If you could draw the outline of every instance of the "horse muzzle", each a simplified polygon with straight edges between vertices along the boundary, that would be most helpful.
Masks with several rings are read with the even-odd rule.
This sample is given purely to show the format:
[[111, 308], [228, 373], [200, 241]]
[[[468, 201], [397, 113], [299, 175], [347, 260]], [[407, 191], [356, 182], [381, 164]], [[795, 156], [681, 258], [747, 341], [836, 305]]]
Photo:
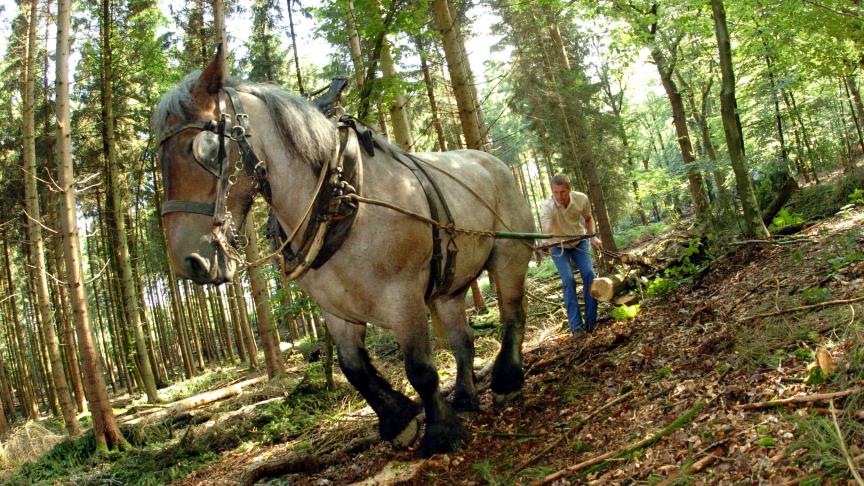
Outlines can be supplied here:
[[198, 253], [194, 253], [187, 256], [183, 259], [181, 266], [183, 275], [198, 284], [212, 284], [219, 285], [228, 282], [232, 280], [236, 265], [226, 257], [220, 249], [216, 249], [211, 258], [206, 258]]

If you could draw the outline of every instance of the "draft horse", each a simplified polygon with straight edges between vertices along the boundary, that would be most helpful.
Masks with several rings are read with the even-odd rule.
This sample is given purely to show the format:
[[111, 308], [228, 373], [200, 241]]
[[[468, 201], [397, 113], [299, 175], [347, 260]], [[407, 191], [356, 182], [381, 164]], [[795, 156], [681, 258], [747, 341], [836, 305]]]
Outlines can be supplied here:
[[[200, 73], [193, 73], [161, 98], [152, 118], [152, 130], [158, 141], [164, 187], [163, 219], [171, 264], [179, 276], [201, 284], [230, 282], [238, 265], [233, 241], [257, 193], [263, 194], [286, 236], [286, 252], [301, 263], [290, 275], [320, 306], [337, 349], [341, 371], [377, 413], [381, 437], [399, 447], [409, 447], [418, 434], [419, 405], [392, 387], [375, 369], [364, 345], [367, 322], [392, 329], [403, 353], [407, 377], [421, 399], [427, 425], [417, 453], [422, 456], [453, 451], [468, 443], [471, 435], [453, 409], [477, 409], [479, 404], [473, 371], [473, 334], [465, 319], [465, 296], [471, 282], [486, 268], [494, 280], [503, 327], [502, 346], [492, 369], [491, 390], [497, 402], [516, 397], [524, 380], [521, 351], [525, 319], [524, 296], [525, 277], [532, 250], [521, 241], [494, 239], [487, 234], [460, 232], [458, 228], [531, 232], [535, 229], [529, 209], [506, 165], [488, 153], [470, 150], [410, 155], [378, 136], [358, 140], [358, 129], [335, 124], [305, 99], [272, 85], [243, 82], [226, 77], [220, 54]], [[427, 316], [431, 307], [442, 320], [457, 363], [457, 381], [452, 405], [443, 399], [431, 350]], [[321, 247], [321, 220], [352, 220], [337, 246], [326, 251], [327, 259], [310, 265]], [[343, 161], [351, 159], [358, 166], [351, 181], [340, 180]], [[368, 204], [358, 197], [387, 202], [383, 205]]]

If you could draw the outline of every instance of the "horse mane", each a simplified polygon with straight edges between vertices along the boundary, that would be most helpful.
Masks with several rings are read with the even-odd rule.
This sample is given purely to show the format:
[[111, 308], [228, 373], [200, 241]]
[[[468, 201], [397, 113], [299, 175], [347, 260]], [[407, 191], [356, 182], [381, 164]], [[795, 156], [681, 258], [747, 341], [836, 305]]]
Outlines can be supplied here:
[[[321, 114], [315, 106], [303, 97], [293, 94], [273, 84], [253, 83], [229, 77], [225, 79], [225, 86], [232, 87], [238, 91], [250, 94], [263, 100], [283, 136], [285, 143], [293, 150], [295, 155], [316, 169], [324, 162], [329, 160], [337, 143], [336, 133], [331, 121]], [[202, 72], [198, 71], [190, 74], [176, 86], [162, 96], [151, 119], [152, 133], [160, 135], [166, 128], [168, 116], [174, 115], [185, 121], [193, 118], [198, 111], [192, 89]], [[249, 120], [254, 131], [254, 120]]]

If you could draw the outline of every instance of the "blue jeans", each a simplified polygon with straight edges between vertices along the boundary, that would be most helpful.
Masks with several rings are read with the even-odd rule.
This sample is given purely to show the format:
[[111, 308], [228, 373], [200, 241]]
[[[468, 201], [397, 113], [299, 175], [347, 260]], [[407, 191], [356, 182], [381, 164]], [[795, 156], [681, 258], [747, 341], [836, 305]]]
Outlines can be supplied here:
[[580, 309], [573, 269], [574, 264], [579, 271], [583, 285], [585, 305], [585, 316], [584, 320], [588, 329], [592, 329], [595, 325], [597, 314], [597, 302], [590, 294], [590, 287], [595, 277], [589, 243], [586, 239], [573, 248], [552, 247], [551, 252], [551, 257], [562, 279], [564, 301], [567, 312], [570, 331], [575, 332], [582, 328], [583, 320]]

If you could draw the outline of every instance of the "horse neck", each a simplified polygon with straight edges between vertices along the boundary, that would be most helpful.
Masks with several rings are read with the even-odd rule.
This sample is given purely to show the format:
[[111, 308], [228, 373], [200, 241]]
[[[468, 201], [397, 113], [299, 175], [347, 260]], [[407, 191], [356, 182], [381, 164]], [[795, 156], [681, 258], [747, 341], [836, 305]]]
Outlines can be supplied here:
[[262, 100], [253, 96], [245, 96], [243, 101], [250, 116], [250, 124], [253, 128], [252, 143], [261, 158], [266, 164], [268, 181], [272, 195], [270, 205], [287, 234], [291, 234], [302, 220], [306, 209], [313, 197], [318, 176], [306, 162], [293, 155], [293, 150], [270, 115]]

